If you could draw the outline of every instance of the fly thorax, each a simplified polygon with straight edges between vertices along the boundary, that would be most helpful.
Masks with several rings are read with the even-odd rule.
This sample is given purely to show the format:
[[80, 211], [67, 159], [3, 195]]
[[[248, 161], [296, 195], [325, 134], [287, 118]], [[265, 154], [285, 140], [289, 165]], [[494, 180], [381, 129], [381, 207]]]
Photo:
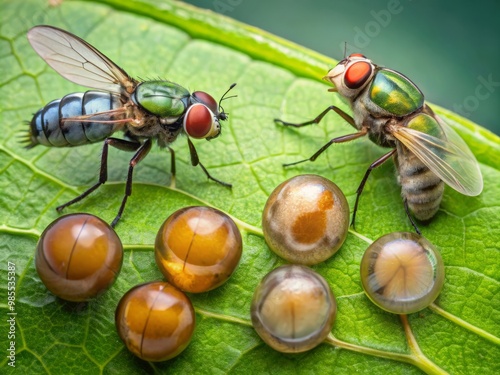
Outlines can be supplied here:
[[172, 124], [176, 123], [179, 119], [178, 115], [173, 117], [167, 117], [159, 118], [159, 121], [161, 125], [165, 128], [167, 128], [171, 127]]
[[358, 130], [361, 130], [362, 127], [366, 126], [365, 122], [368, 117], [371, 117], [369, 110], [365, 107], [365, 102], [363, 101], [358, 97], [350, 103], [353, 113], [353, 118], [355, 123]]
[[159, 146], [163, 148], [167, 146], [176, 140], [176, 139], [181, 132], [182, 128], [172, 129], [165, 129], [156, 136], [157, 141]]
[[161, 133], [156, 137], [157, 143], [160, 148], [164, 148], [168, 146], [175, 141], [178, 136], [180, 132], [180, 131], [176, 132], [165, 132]]
[[401, 73], [388, 69], [383, 68], [377, 71], [366, 93], [366, 99], [371, 102], [370, 108], [373, 113], [377, 112], [388, 116], [399, 117], [401, 118], [421, 109], [424, 103], [424, 97], [422, 93], [414, 83]]
[[166, 81], [146, 81], [137, 86], [132, 99], [137, 105], [151, 114], [164, 118], [179, 117], [186, 111], [186, 101], [189, 96], [189, 92], [184, 88], [174, 83]]
[[394, 120], [390, 117], [382, 116], [374, 116], [365, 106], [365, 102], [360, 97], [352, 103], [354, 121], [358, 130], [365, 128], [368, 128], [368, 136], [371, 141], [382, 147], [395, 147], [394, 138], [386, 131], [386, 125]]
[[160, 118], [156, 116], [148, 114], [143, 114], [138, 123], [129, 125], [127, 129], [131, 134], [137, 137], [148, 138], [160, 138], [168, 140], [172, 142], [176, 137], [182, 128], [178, 126], [179, 125], [175, 126], [175, 122], [170, 125], [163, 125]]
[[366, 113], [368, 113], [375, 117], [393, 117], [394, 115], [389, 111], [379, 106], [379, 105], [372, 101], [370, 93], [370, 87], [368, 87], [353, 101], [353, 110], [355, 106], [362, 107]]
[[368, 136], [371, 141], [378, 145], [382, 147], [395, 148], [396, 144], [394, 137], [390, 133], [386, 131], [388, 123], [390, 123], [392, 119], [382, 118], [375, 118], [369, 115], [365, 120], [364, 124], [368, 129]]

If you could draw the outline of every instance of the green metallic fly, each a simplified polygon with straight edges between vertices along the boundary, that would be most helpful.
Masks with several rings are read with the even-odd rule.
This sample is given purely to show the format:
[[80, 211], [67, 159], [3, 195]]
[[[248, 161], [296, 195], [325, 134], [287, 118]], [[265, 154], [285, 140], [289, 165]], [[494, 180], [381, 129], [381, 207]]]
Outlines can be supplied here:
[[293, 165], [306, 161], [313, 161], [332, 144], [350, 141], [366, 135], [377, 145], [394, 149], [372, 163], [367, 170], [358, 188], [351, 224], [354, 228], [356, 214], [360, 197], [366, 182], [372, 170], [385, 162], [392, 156], [397, 169], [398, 181], [402, 188], [402, 195], [406, 213], [417, 233], [420, 232], [410, 213], [420, 221], [428, 221], [435, 215], [439, 208], [444, 189], [444, 182], [460, 193], [470, 196], [475, 196], [481, 193], [483, 186], [482, 176], [476, 159], [463, 140], [424, 103], [424, 96], [417, 86], [401, 73], [375, 65], [372, 61], [359, 53], [355, 53], [340, 61], [324, 78], [335, 86], [328, 91], [336, 92], [348, 102], [353, 111], [353, 117], [334, 105], [328, 107], [313, 120], [302, 123], [291, 123], [276, 119], [277, 123], [287, 126], [299, 127], [319, 123], [330, 110], [334, 111], [355, 128], [358, 132], [332, 139], [308, 159], [284, 165]]
[[[195, 147], [190, 138], [211, 140], [219, 136], [221, 129], [220, 121], [226, 120], [227, 116], [220, 104], [229, 90], [236, 86], [232, 84], [218, 103], [207, 92], [197, 91], [191, 93], [183, 87], [170, 81], [148, 81], [140, 82], [132, 78], [123, 70], [98, 50], [80, 38], [66, 31], [50, 26], [35, 26], [27, 34], [29, 42], [42, 59], [63, 77], [69, 81], [101, 91], [88, 91], [84, 93], [73, 93], [51, 102], [37, 112], [31, 121], [27, 139], [27, 149], [39, 144], [50, 147], [70, 147], [104, 141], [99, 178], [98, 182], [80, 195], [57, 208], [59, 212], [66, 207], [80, 201], [107, 181], [107, 165], [108, 147], [112, 146], [125, 151], [136, 152], [130, 161], [124, 196], [117, 215], [111, 225], [114, 227], [122, 216], [127, 199], [132, 194], [132, 177], [134, 167], [149, 153], [154, 139], [161, 148], [168, 148], [171, 154], [171, 173], [175, 177], [175, 153], [169, 146], [182, 132], [186, 134], [193, 166], [200, 166], [208, 178], [228, 187], [232, 185], [213, 178], [199, 160]], [[124, 131], [125, 139], [111, 137], [116, 131]]]

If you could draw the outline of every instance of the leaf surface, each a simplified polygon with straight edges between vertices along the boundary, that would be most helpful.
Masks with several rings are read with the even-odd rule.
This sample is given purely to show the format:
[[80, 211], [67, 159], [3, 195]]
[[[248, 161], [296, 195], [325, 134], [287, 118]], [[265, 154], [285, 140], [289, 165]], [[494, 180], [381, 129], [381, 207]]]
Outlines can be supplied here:
[[[313, 268], [327, 279], [338, 301], [337, 321], [327, 342], [307, 353], [286, 356], [267, 347], [251, 328], [249, 308], [254, 289], [263, 276], [283, 262], [268, 249], [261, 233], [261, 213], [269, 194], [282, 181], [300, 173], [315, 173], [333, 180], [345, 193], [352, 208], [357, 187], [368, 165], [386, 151], [365, 139], [332, 147], [315, 162], [284, 169], [280, 165], [309, 157], [331, 138], [352, 132], [352, 128], [332, 113], [319, 125], [293, 130], [274, 125], [274, 117], [297, 122], [310, 119], [332, 103], [347, 109], [337, 96], [328, 93], [321, 77], [335, 61], [235, 21], [176, 2], [126, 1], [67, 2], [52, 8], [43, 1], [2, 1], [0, 36], [0, 124], [0, 246], [2, 293], [8, 296], [8, 264], [15, 264], [16, 286], [15, 315], [15, 370], [4, 356], [0, 364], [2, 371], [33, 373], [140, 373], [144, 371], [163, 373], [401, 373], [438, 372], [491, 374], [500, 372], [500, 226], [500, 140], [491, 133], [450, 112], [434, 107], [463, 137], [480, 162], [485, 188], [479, 197], [465, 197], [447, 187], [440, 211], [429, 225], [421, 227], [425, 236], [439, 248], [446, 266], [446, 282], [440, 297], [428, 308], [406, 318], [384, 312], [372, 304], [363, 293], [359, 273], [359, 261], [370, 242], [389, 232], [413, 230], [405, 215], [392, 163], [387, 163], [372, 173], [361, 199], [356, 231], [351, 230], [341, 250], [329, 260]], [[34, 112], [51, 100], [83, 89], [59, 77], [33, 52], [26, 39], [26, 30], [37, 24], [48, 24], [66, 29], [91, 43], [134, 77], [170, 79], [194, 91], [203, 89], [218, 99], [234, 81], [237, 97], [223, 102], [230, 119], [223, 124], [222, 135], [212, 142], [196, 141], [199, 157], [214, 177], [233, 183], [232, 191], [208, 181], [200, 168], [191, 167], [186, 139], [180, 138], [173, 144], [178, 161], [175, 187], [169, 173], [169, 153], [156, 147], [135, 170], [133, 192], [117, 231], [126, 249], [122, 271], [114, 286], [104, 295], [87, 304], [66, 303], [49, 294], [38, 277], [33, 263], [36, 244], [45, 227], [57, 217], [55, 207], [69, 200], [97, 181], [101, 148], [99, 144], [71, 149], [23, 148], [17, 140]], [[197, 204], [213, 206], [234, 216], [243, 235], [244, 253], [238, 269], [226, 284], [211, 292], [190, 296], [197, 311], [197, 327], [191, 344], [179, 357], [163, 363], [146, 363], [131, 356], [120, 341], [114, 328], [114, 311], [121, 296], [135, 284], [162, 278], [154, 262], [154, 240], [161, 223], [178, 208]], [[109, 183], [66, 212], [89, 212], [111, 222], [120, 205], [130, 154], [112, 149], [109, 157]], [[10, 347], [7, 297], [1, 302], [0, 347]]]

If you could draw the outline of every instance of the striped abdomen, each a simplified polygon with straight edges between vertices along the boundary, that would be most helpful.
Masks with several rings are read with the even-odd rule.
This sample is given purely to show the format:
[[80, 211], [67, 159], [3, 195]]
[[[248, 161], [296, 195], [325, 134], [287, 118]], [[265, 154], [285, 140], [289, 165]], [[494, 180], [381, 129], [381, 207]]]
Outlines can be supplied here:
[[102, 140], [114, 133], [117, 129], [116, 124], [100, 123], [99, 120], [103, 121], [107, 120], [116, 119], [108, 114], [97, 115], [92, 117], [92, 122], [74, 121], [62, 121], [62, 119], [91, 114], [99, 112], [103, 112], [122, 107], [119, 97], [108, 93], [96, 91], [88, 91], [84, 93], [75, 93], [67, 95], [61, 99], [55, 100], [51, 102], [44, 107], [37, 111], [30, 123], [28, 148], [40, 144], [51, 147], [62, 147], [75, 146], [97, 142]]
[[444, 182], [432, 172], [412, 153], [404, 146], [398, 142], [395, 162], [398, 172], [398, 181], [402, 188], [402, 196], [407, 202], [409, 208], [417, 219], [423, 221], [431, 219], [439, 209], [444, 189]]

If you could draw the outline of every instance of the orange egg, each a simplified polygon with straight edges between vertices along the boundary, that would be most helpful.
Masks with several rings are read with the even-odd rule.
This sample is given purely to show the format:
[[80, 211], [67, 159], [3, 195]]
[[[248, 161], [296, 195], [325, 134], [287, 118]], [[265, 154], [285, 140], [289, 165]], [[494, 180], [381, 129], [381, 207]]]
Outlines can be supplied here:
[[160, 270], [168, 281], [184, 291], [195, 293], [205, 292], [221, 285], [231, 276], [238, 264], [242, 253], [242, 241], [240, 232], [231, 218], [227, 215], [215, 209], [207, 207], [187, 207], [173, 213], [162, 225], [157, 235], [155, 245], [155, 259]]
[[270, 248], [279, 256], [293, 263], [312, 265], [322, 262], [332, 256], [341, 246], [346, 238], [349, 225], [349, 206], [343, 193], [334, 183], [320, 176], [308, 174], [294, 177], [280, 184], [272, 193], [266, 203], [262, 217], [262, 225], [265, 239]]
[[70, 214], [57, 219], [46, 228], [42, 234], [38, 243], [35, 259], [35, 266], [41, 280], [50, 291], [62, 299], [75, 302], [86, 301], [103, 293], [112, 285], [120, 271], [123, 257], [123, 249], [120, 239], [112, 228], [98, 217], [87, 214]]
[[130, 352], [142, 359], [148, 361], [165, 361], [178, 355], [188, 346], [195, 328], [195, 315], [193, 307], [189, 299], [184, 293], [168, 283], [161, 281], [157, 281], [139, 285], [129, 290], [121, 299], [115, 312], [115, 321], [118, 334]]

